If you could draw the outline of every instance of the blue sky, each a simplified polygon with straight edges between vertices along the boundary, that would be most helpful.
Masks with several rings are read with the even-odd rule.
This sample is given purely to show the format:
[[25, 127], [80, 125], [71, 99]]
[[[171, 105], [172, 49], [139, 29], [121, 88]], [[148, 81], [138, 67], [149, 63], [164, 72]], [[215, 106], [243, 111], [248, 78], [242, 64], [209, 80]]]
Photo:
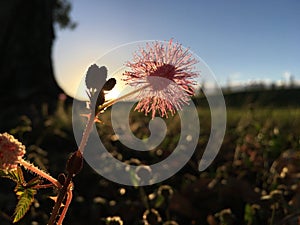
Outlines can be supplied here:
[[222, 85], [226, 84], [229, 78], [232, 82], [259, 80], [280, 81], [291, 74], [300, 81], [300, 0], [239, 1], [235, 0], [213, 1], [191, 1], [167, 0], [161, 1], [157, 0], [151, 1], [141, 0], [137, 1], [81, 0], [73, 0], [71, 16], [79, 24], [75, 30], [57, 30], [53, 55], [55, 72], [59, 83], [68, 93], [72, 93], [89, 65], [99, 59], [103, 54], [120, 45], [135, 41], [148, 40], [168, 40], [172, 38], [191, 50], [203, 59], [214, 73], [218, 82]]

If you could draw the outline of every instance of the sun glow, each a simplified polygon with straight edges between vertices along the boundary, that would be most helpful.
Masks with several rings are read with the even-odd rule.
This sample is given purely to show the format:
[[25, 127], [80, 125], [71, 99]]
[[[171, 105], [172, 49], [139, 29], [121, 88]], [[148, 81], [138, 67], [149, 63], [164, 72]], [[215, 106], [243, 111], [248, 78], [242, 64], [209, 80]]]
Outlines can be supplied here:
[[[59, 74], [66, 74], [63, 76], [56, 76], [57, 81], [60, 86], [66, 94], [81, 101], [87, 101], [88, 97], [86, 93], [85, 76], [88, 68], [84, 65], [81, 64], [75, 68], [76, 67], [69, 67], [63, 68], [63, 71], [59, 71]], [[117, 80], [115, 87], [110, 91], [105, 92], [105, 99], [108, 100], [114, 99], [120, 97], [124, 93], [120, 93], [126, 88], [125, 83], [122, 79], [122, 75], [124, 71], [123, 67], [111, 73], [110, 67], [111, 68], [113, 64], [109, 65], [109, 67], [105, 65], [108, 69], [108, 76], [107, 80], [112, 77]], [[98, 64], [101, 66], [104, 64]]]
[[121, 91], [121, 90], [116, 87], [115, 87], [110, 91], [106, 92], [105, 97], [106, 100], [116, 99], [116, 98], [120, 97]]

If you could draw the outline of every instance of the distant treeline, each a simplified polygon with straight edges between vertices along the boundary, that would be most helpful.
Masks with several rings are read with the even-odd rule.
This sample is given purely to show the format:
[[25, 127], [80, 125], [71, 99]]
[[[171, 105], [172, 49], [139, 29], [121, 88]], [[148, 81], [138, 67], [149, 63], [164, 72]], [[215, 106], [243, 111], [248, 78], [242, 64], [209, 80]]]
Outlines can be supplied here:
[[[234, 92], [224, 92], [224, 97], [227, 107], [285, 107], [300, 107], [300, 90], [299, 86], [294, 88], [276, 89], [249, 90]], [[197, 98], [196, 104], [197, 102], [201, 106], [207, 106], [207, 102], [204, 96], [202, 96]]]

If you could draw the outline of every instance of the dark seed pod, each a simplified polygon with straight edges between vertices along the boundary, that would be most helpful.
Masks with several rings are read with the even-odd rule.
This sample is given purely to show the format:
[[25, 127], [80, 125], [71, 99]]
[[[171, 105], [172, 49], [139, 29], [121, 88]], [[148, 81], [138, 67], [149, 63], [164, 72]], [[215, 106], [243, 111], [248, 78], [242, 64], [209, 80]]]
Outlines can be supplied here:
[[66, 169], [69, 174], [75, 175], [79, 173], [82, 168], [83, 164], [83, 157], [81, 152], [79, 151], [77, 151], [73, 153], [72, 154], [69, 158], [67, 164]]
[[110, 78], [104, 85], [102, 89], [106, 91], [109, 91], [114, 88], [114, 87], [116, 83], [116, 79], [114, 78]]

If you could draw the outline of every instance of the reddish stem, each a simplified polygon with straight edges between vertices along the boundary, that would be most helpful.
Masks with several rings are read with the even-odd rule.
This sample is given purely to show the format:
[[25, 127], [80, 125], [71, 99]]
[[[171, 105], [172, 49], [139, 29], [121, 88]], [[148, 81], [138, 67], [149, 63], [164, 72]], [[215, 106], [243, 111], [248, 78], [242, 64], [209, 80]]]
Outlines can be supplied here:
[[62, 187], [60, 183], [54, 178], [50, 175], [37, 167], [30, 163], [22, 159], [19, 162], [22, 166], [28, 170], [29, 170], [34, 173], [47, 180], [60, 189]]
[[70, 204], [72, 200], [73, 194], [72, 192], [73, 186], [71, 183], [70, 185], [67, 192], [66, 200], [65, 205], [61, 214], [57, 223], [57, 225], [62, 225], [62, 223], [68, 210]]
[[51, 214], [50, 218], [48, 222], [48, 225], [54, 225], [55, 222], [57, 217], [63, 201], [67, 192], [73, 176], [74, 175], [68, 174], [65, 182], [62, 188], [59, 192], [58, 197], [55, 204]]

